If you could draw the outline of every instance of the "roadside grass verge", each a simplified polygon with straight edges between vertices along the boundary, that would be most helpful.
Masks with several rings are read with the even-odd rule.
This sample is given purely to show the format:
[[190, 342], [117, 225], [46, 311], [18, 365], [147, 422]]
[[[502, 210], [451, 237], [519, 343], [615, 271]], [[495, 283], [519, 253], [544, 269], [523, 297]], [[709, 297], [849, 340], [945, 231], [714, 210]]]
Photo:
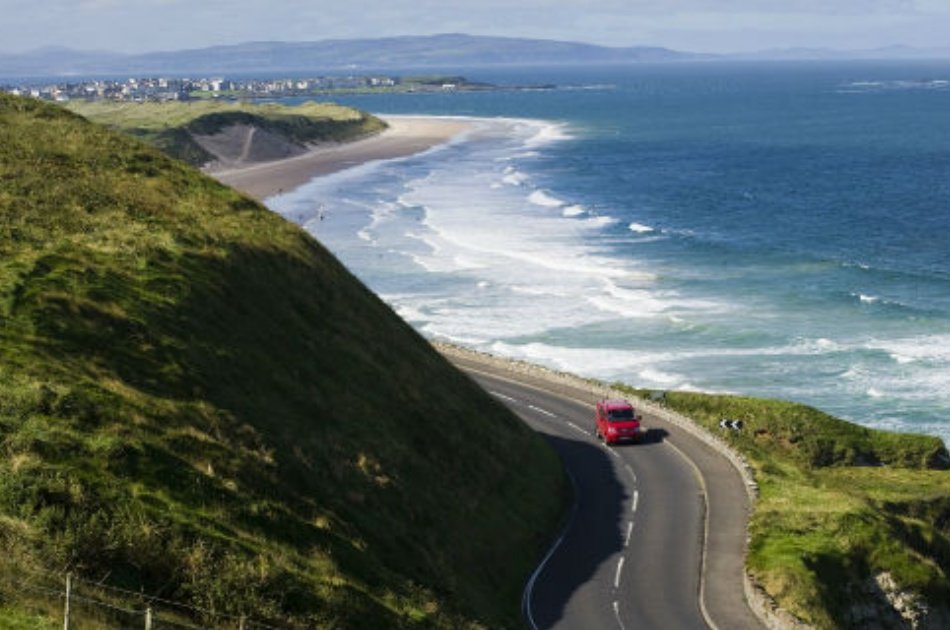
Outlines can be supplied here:
[[[906, 617], [945, 619], [950, 595], [950, 465], [944, 445], [939, 438], [874, 430], [835, 418], [808, 406], [783, 401], [681, 392], [666, 392], [662, 399], [664, 405], [694, 420], [741, 452], [752, 468], [760, 491], [750, 523], [751, 536], [747, 567], [754, 580], [785, 610], [816, 628], [859, 627], [871, 622], [898, 625], [903, 622], [887, 598], [903, 591]], [[740, 431], [721, 429], [720, 419], [742, 420]], [[649, 399], [651, 392], [615, 384], [616, 388]]]

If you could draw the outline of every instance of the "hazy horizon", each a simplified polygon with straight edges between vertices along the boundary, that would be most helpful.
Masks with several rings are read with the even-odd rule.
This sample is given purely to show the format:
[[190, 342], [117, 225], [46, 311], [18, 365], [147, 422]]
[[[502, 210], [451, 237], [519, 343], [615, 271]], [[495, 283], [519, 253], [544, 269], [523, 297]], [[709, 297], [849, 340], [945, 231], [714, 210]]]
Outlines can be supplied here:
[[840, 48], [828, 46], [777, 46], [757, 49], [725, 51], [715, 51], [679, 48], [668, 46], [645, 44], [631, 44], [627, 46], [614, 46], [581, 40], [505, 35], [488, 35], [481, 33], [432, 33], [430, 34], [415, 34], [356, 37], [331, 37], [308, 40], [291, 40], [265, 39], [215, 43], [174, 48], [170, 47], [132, 52], [102, 47], [92, 48], [85, 48], [60, 44], [48, 44], [25, 50], [8, 50], [0, 49], [0, 54], [25, 55], [60, 50], [93, 54], [148, 55], [218, 47], [239, 46], [257, 44], [301, 44], [337, 41], [386, 39], [423, 37], [434, 37], [444, 35], [461, 35], [477, 37], [502, 37], [516, 39], [559, 42], [599, 46], [610, 48], [622, 48], [651, 47], [667, 49], [676, 52], [704, 55], [740, 56], [774, 52], [815, 51], [822, 51], [830, 53], [869, 52], [880, 50], [901, 50], [925, 52], [933, 50], [950, 51], [950, 45], [919, 46], [902, 43], [898, 43], [862, 48]]
[[0, 52], [11, 55], [51, 47], [133, 54], [191, 49], [260, 41], [301, 42], [460, 33], [579, 42], [611, 47], [654, 46], [695, 53], [736, 54], [787, 48], [816, 48], [845, 51], [907, 46], [924, 49], [947, 47], [945, 33], [950, 31], [950, 4], [939, 0], [837, 0], [832, 7], [818, 0], [665, 0], [525, 0], [515, 3], [499, 0], [388, 0], [353, 0], [345, 4], [294, 0], [273, 0], [265, 4], [243, 0], [204, 0], [197, 6], [184, 0], [50, 0], [40, 3], [23, 0], [0, 0], [5, 19], [0, 25]]

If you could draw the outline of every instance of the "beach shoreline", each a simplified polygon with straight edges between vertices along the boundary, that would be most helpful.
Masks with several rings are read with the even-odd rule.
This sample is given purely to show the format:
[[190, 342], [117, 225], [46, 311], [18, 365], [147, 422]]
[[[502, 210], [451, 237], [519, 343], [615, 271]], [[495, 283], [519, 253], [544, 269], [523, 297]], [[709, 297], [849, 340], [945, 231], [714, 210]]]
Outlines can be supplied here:
[[373, 161], [400, 158], [423, 152], [446, 142], [471, 129], [473, 123], [460, 119], [418, 116], [382, 117], [389, 127], [381, 133], [348, 143], [319, 145], [301, 155], [281, 159], [255, 163], [232, 169], [206, 171], [208, 175], [260, 201], [292, 190], [319, 176], [340, 171]]

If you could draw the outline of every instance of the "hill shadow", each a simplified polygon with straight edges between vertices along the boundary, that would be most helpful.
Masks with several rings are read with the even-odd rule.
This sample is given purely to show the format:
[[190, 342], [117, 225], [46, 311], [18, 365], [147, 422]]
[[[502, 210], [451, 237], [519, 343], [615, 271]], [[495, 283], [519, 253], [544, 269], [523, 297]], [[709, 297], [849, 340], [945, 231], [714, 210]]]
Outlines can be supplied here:
[[545, 437], [561, 458], [574, 481], [576, 505], [561, 544], [537, 578], [530, 601], [533, 619], [538, 628], [549, 628], [563, 620], [569, 603], [596, 574], [607, 560], [623, 549], [623, 514], [630, 495], [622, 483], [609, 454], [593, 443], [544, 433]]

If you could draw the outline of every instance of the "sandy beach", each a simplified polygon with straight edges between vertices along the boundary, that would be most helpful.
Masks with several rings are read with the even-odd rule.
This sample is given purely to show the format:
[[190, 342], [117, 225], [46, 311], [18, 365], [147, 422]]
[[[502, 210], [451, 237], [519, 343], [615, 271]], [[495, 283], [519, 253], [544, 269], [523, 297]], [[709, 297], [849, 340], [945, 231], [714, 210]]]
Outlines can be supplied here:
[[470, 128], [471, 124], [466, 121], [431, 117], [382, 117], [390, 127], [377, 135], [350, 143], [318, 146], [303, 154], [285, 159], [263, 162], [228, 170], [210, 171], [209, 175], [259, 200], [293, 189], [309, 181], [314, 177], [350, 168], [370, 161], [403, 157], [424, 151], [449, 140]]

